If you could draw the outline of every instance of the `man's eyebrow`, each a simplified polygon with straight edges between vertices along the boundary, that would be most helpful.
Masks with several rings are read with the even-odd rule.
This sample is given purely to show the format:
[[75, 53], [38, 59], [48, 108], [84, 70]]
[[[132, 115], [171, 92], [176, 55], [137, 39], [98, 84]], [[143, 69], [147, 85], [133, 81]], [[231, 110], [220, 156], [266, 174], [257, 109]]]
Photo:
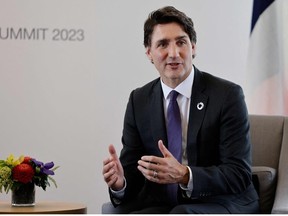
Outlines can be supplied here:
[[179, 40], [184, 39], [189, 37], [186, 35], [182, 35], [184, 36], [180, 36], [175, 39], [177, 40]]
[[[170, 41], [170, 39], [163, 38], [165, 39], [161, 39], [155, 42], [158, 43], [162, 43], [165, 42], [163, 43]], [[182, 35], [184, 36], [179, 36], [174, 39], [179, 40], [184, 39], [189, 37], [186, 35]]]
[[155, 42], [158, 44], [162, 43], [166, 43], [170, 40], [166, 39], [161, 39]]
[[[156, 44], [160, 44], [167, 43], [171, 40], [169, 39], [164, 38], [162, 39], [158, 39], [160, 40], [156, 41]], [[188, 38], [188, 36], [186, 35], [182, 35], [184, 36], [179, 36], [174, 39], [176, 40], [180, 40]]]

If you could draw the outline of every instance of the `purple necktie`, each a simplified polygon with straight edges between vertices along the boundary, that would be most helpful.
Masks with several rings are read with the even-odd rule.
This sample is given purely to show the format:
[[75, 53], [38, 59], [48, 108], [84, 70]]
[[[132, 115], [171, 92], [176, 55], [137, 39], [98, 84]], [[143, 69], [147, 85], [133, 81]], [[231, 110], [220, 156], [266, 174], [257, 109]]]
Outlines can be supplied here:
[[[181, 119], [180, 112], [178, 104], [176, 99], [179, 93], [174, 90], [173, 89], [170, 93], [170, 101], [168, 106], [167, 115], [167, 129], [168, 145], [168, 149], [179, 162], [181, 163], [182, 159], [182, 138]], [[167, 186], [168, 192], [168, 196], [170, 200], [171, 204], [177, 204], [177, 196], [178, 184], [168, 184]]]

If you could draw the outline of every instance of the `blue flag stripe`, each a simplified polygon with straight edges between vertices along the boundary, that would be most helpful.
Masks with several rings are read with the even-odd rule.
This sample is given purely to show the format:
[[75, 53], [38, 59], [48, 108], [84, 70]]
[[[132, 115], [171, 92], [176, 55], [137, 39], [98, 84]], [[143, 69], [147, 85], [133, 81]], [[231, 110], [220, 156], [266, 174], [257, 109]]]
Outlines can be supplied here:
[[251, 26], [251, 32], [252, 32], [257, 21], [260, 15], [264, 12], [266, 8], [268, 8], [269, 5], [275, 1], [273, 0], [254, 0], [253, 6], [253, 10]]

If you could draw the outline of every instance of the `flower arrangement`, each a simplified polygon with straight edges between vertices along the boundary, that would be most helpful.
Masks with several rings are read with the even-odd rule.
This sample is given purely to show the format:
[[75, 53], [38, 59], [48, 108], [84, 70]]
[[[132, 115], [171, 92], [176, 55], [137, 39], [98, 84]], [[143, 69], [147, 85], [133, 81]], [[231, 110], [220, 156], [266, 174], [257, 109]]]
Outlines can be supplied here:
[[23, 185], [23, 184], [32, 183], [40, 187], [45, 191], [47, 186], [50, 186], [49, 180], [57, 187], [56, 181], [50, 175], [54, 175], [54, 171], [60, 166], [54, 167], [54, 162], [44, 163], [33, 158], [26, 156], [27, 157], [21, 156], [18, 158], [16, 158], [12, 154], [5, 160], [0, 160], [0, 192], [5, 191], [7, 194], [9, 190], [15, 191]]

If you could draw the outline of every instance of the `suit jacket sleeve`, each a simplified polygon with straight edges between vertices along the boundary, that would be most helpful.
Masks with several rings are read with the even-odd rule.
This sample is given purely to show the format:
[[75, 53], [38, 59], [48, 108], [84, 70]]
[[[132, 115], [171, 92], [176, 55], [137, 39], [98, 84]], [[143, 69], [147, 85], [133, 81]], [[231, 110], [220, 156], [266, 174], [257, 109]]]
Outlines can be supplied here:
[[[140, 199], [147, 196], [151, 191], [156, 195], [160, 194], [165, 190], [165, 186], [148, 181], [137, 168], [139, 159], [144, 155], [155, 155], [161, 157], [162, 155], [158, 147], [158, 140], [161, 139], [166, 143], [167, 138], [166, 133], [165, 121], [163, 107], [163, 100], [162, 102], [163, 95], [160, 83], [159, 77], [146, 85], [131, 92], [127, 106], [124, 120], [124, 124], [122, 136], [122, 141], [123, 147], [120, 156], [120, 160], [124, 169], [124, 173], [126, 180], [126, 185], [125, 194], [122, 203], [133, 200], [137, 197]], [[160, 199], [164, 199], [162, 195]]]

